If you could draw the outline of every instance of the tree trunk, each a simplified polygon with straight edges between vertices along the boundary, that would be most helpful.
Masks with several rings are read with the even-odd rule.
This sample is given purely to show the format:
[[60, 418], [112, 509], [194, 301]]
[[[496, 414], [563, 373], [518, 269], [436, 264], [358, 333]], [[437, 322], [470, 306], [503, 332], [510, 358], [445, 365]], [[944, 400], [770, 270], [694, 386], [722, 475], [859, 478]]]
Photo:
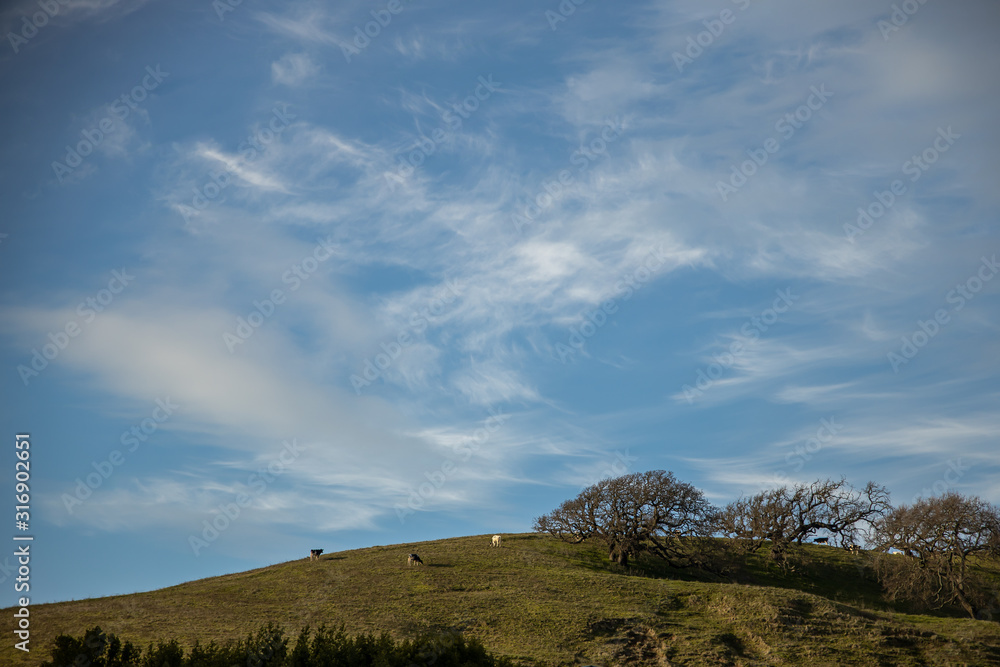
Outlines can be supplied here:
[[964, 595], [960, 594], [958, 596], [958, 600], [960, 604], [970, 616], [973, 620], [977, 620], [977, 609], [968, 602]]
[[616, 545], [610, 548], [609, 553], [609, 559], [625, 567], [628, 565], [628, 555], [627, 551]]

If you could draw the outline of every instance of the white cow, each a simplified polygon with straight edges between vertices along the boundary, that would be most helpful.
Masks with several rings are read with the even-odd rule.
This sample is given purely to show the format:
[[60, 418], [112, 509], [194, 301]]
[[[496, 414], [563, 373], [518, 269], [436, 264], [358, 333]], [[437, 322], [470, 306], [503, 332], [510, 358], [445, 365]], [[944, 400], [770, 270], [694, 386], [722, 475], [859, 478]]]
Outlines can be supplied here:
[[502, 540], [501, 535], [495, 535], [492, 537], [492, 541], [491, 546], [494, 547], [501, 547], [502, 543]]

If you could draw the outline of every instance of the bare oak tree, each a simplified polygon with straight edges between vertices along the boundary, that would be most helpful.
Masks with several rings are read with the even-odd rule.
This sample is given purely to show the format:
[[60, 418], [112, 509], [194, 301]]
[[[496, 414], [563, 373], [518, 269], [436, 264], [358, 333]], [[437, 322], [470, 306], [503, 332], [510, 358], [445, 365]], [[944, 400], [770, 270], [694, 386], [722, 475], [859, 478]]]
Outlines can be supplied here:
[[628, 565], [629, 559], [645, 551], [666, 559], [676, 567], [694, 566], [700, 562], [697, 550], [686, 546], [680, 538], [684, 536], [707, 536], [711, 531], [714, 508], [704, 499], [702, 492], [691, 485], [677, 480], [671, 472], [659, 470], [631, 474], [599, 482], [583, 490], [576, 498], [566, 501], [555, 510], [535, 520], [535, 531], [549, 533], [571, 543], [578, 543], [590, 539], [598, 539], [607, 545], [610, 559], [624, 566]]
[[955, 493], [948, 493], [941, 496], [918, 500], [911, 505], [898, 507], [875, 523], [875, 545], [882, 552], [892, 547], [901, 550], [906, 556], [881, 555], [875, 562], [875, 571], [889, 598], [909, 601], [925, 608], [935, 609], [957, 604], [974, 618], [991, 603], [992, 591], [982, 567], [986, 561], [1000, 559], [1000, 509], [975, 497], [965, 497]]
[[748, 498], [742, 498], [728, 505], [718, 516], [718, 529], [720, 533], [734, 539], [744, 552], [750, 553], [758, 551], [768, 544], [771, 557], [779, 563], [785, 563], [789, 544], [798, 543], [824, 529], [842, 546], [848, 546], [858, 541], [860, 533], [873, 521], [891, 510], [888, 491], [871, 481], [861, 490], [854, 489], [843, 478], [837, 481], [819, 480], [808, 485], [799, 485], [768, 490]]

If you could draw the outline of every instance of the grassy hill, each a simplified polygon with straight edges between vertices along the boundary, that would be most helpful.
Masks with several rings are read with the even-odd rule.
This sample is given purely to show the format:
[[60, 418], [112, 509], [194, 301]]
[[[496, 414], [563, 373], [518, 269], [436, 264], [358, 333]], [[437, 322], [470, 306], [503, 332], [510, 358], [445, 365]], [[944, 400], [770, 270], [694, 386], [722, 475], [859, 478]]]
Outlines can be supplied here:
[[[815, 665], [1000, 665], [1000, 623], [969, 620], [954, 613], [934, 616], [908, 614], [887, 605], [863, 567], [864, 559], [835, 548], [809, 545], [795, 549], [800, 561], [792, 575], [784, 576], [759, 559], [751, 563], [744, 583], [719, 582], [669, 570], [661, 562], [642, 558], [626, 571], [610, 563], [599, 545], [567, 545], [545, 535], [506, 535], [502, 549], [489, 548], [490, 536], [475, 536], [325, 554], [318, 563], [302, 559], [255, 570], [195, 581], [153, 592], [32, 606], [32, 651], [28, 659], [7, 640], [0, 651], [0, 664], [37, 665], [47, 657], [52, 638], [61, 633], [80, 635], [94, 624], [144, 647], [149, 641], [176, 638], [184, 645], [241, 638], [266, 621], [274, 621], [292, 634], [305, 625], [345, 625], [349, 632], [388, 630], [399, 638], [430, 630], [459, 630], [479, 638], [489, 650], [532, 664], [764, 665], [806, 664]], [[404, 559], [411, 550], [420, 554], [426, 567], [407, 567]]]

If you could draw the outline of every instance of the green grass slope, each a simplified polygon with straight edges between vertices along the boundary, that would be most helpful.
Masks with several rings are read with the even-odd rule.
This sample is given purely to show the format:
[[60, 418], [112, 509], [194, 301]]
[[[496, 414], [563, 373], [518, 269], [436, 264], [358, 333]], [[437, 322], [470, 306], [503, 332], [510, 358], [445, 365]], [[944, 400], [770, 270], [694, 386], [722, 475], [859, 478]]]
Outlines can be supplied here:
[[[275, 621], [293, 635], [302, 625], [345, 625], [349, 633], [387, 630], [399, 638], [430, 630], [459, 630], [479, 638], [489, 650], [532, 664], [769, 665], [1000, 665], [1000, 624], [946, 615], [924, 616], [895, 612], [882, 601], [877, 586], [862, 569], [863, 559], [831, 547], [803, 546], [796, 550], [801, 562], [788, 577], [768, 568], [762, 560], [751, 563], [745, 584], [704, 580], [670, 570], [657, 561], [642, 559], [626, 572], [609, 563], [599, 545], [567, 545], [545, 535], [506, 535], [502, 549], [490, 548], [490, 536], [475, 536], [325, 554], [317, 563], [302, 559], [247, 572], [200, 580], [152, 592], [33, 606], [31, 656], [14, 650], [10, 638], [0, 650], [0, 665], [36, 665], [47, 658], [52, 638], [61, 633], [80, 635], [94, 624], [144, 647], [149, 641], [176, 638], [184, 645], [241, 638], [266, 621]], [[418, 552], [427, 565], [408, 567], [405, 560], [408, 552]]]

